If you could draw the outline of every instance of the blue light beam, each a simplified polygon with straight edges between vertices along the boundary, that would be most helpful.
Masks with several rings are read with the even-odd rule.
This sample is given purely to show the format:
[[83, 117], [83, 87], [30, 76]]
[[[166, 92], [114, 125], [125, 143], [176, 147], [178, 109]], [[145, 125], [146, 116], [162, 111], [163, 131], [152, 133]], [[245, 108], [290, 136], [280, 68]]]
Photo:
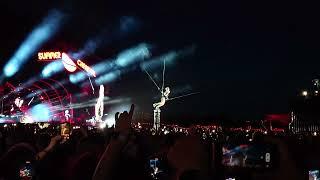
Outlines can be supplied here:
[[188, 55], [193, 54], [196, 48], [196, 46], [194, 45], [187, 48], [181, 50], [175, 51], [171, 51], [167, 53], [161, 55], [150, 60], [146, 61], [140, 63], [140, 68], [143, 70], [147, 69], [149, 71], [153, 70], [159, 67], [163, 66], [163, 60], [167, 61], [166, 62], [166, 66], [170, 66], [168, 67], [175, 65], [176, 61], [181, 58]]
[[121, 67], [125, 67], [135, 63], [145, 58], [149, 58], [151, 54], [149, 50], [151, 48], [150, 45], [149, 45], [145, 43], [142, 43], [137, 46], [129, 49], [119, 54], [116, 60], [116, 64]]
[[[116, 67], [114, 62], [110, 60], [106, 61], [104, 61], [93, 66], [92, 68], [96, 73], [99, 77], [99, 75], [112, 70]], [[86, 72], [81, 71], [74, 74], [70, 74], [69, 76], [69, 79], [71, 83], [76, 84], [80, 82], [85, 80], [85, 79], [89, 77], [86, 74]]]
[[56, 60], [52, 62], [51, 62], [44, 67], [42, 71], [41, 76], [45, 78], [51, 77], [51, 76], [60, 72], [63, 71], [64, 67], [64, 66], [61, 60]]
[[49, 14], [28, 36], [8, 62], [5, 66], [4, 69], [4, 74], [6, 77], [10, 77], [17, 73], [19, 70], [29, 59], [41, 46], [44, 43], [50, 39], [58, 30], [59, 29], [64, 16], [63, 13], [57, 10], [52, 10]]
[[[119, 70], [122, 70], [133, 64], [138, 63], [144, 59], [149, 58], [151, 54], [150, 50], [151, 46], [150, 45], [145, 43], [142, 43], [135, 46], [120, 52], [115, 60], [111, 60], [109, 59], [93, 66], [93, 71], [94, 69], [98, 76], [101, 75], [102, 77], [95, 81], [101, 83], [105, 81], [102, 79], [109, 79], [106, 81], [110, 82], [111, 79], [117, 79], [115, 78], [109, 78], [115, 76], [119, 74]], [[78, 72], [75, 74], [71, 74], [69, 77], [70, 82], [74, 84], [76, 84], [83, 81], [87, 78], [87, 76], [85, 72]]]
[[100, 46], [104, 45], [104, 46], [109, 44], [122, 38], [124, 38], [129, 35], [135, 32], [139, 29], [141, 24], [139, 19], [135, 17], [129, 16], [125, 16], [120, 18], [120, 20], [119, 24], [115, 25], [115, 27], [110, 30], [106, 28], [97, 33], [98, 35], [95, 36], [90, 38], [86, 41], [84, 45], [79, 51], [72, 53], [71, 53], [73, 58], [77, 59], [81, 59], [86, 56], [93, 54]]
[[35, 122], [48, 122], [50, 119], [51, 113], [49, 105], [45, 104], [40, 104], [33, 106], [28, 112], [28, 113]]
[[95, 83], [99, 85], [106, 84], [104, 83], [109, 83], [114, 81], [118, 78], [120, 77], [121, 73], [121, 71], [120, 70], [116, 70], [116, 71], [111, 72], [99, 77], [96, 80], [95, 78]]

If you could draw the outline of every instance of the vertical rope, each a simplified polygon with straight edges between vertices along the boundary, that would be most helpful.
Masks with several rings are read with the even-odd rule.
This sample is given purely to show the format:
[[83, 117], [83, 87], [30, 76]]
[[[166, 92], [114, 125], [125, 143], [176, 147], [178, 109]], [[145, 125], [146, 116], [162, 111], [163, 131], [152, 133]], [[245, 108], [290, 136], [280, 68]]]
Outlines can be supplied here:
[[162, 80], [162, 86], [161, 91], [163, 92], [164, 87], [164, 83], [165, 79], [164, 81], [165, 75], [165, 67], [166, 69], [165, 58], [163, 61], [163, 67]]
[[155, 85], [158, 89], [160, 91], [162, 90], [160, 88], [155, 81], [153, 79], [146, 69], [143, 70], [146, 72], [150, 79]]

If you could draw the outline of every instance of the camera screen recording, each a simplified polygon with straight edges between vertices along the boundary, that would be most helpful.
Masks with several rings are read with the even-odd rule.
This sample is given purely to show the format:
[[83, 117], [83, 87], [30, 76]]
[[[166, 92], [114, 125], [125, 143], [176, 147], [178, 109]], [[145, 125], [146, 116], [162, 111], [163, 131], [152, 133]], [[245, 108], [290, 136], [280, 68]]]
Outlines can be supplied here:
[[160, 171], [161, 173], [160, 166], [160, 160], [157, 158], [153, 159], [150, 159], [149, 163], [149, 167], [152, 169], [152, 173], [155, 175], [159, 173]]
[[269, 168], [271, 167], [272, 157], [273, 147], [269, 145], [259, 144], [243, 144], [239, 145], [224, 145], [222, 148], [223, 157], [222, 158], [222, 163], [224, 166], [233, 167], [237, 167], [258, 168]]
[[19, 174], [21, 178], [31, 178], [32, 176], [32, 172], [33, 174], [32, 170], [32, 166], [30, 162], [28, 161], [27, 161], [24, 166], [20, 169]]
[[166, 163], [164, 163], [163, 159], [157, 158], [153, 158], [149, 160], [149, 164], [148, 166], [149, 172], [153, 180], [154, 179], [168, 179], [167, 174], [168, 176], [168, 168]]
[[62, 123], [60, 128], [61, 136], [66, 139], [68, 139], [71, 133], [71, 125], [67, 123], [63, 123], [63, 125]]
[[312, 180], [320, 180], [320, 171], [318, 170], [309, 170], [309, 178], [307, 179]]

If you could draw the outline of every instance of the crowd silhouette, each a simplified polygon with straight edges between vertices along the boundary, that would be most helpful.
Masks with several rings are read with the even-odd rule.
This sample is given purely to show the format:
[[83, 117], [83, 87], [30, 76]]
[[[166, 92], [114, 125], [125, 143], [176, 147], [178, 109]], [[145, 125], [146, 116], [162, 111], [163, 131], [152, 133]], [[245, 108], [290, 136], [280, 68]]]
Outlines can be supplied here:
[[[134, 131], [131, 125], [134, 109], [133, 104], [128, 112], [116, 113], [115, 117], [116, 127], [110, 128], [89, 130], [84, 126], [73, 130], [67, 139], [55, 130], [56, 126], [40, 129], [31, 124], [24, 125], [20, 124], [8, 127], [2, 126], [0, 130], [0, 180], [29, 179], [69, 179], [107, 180], [124, 179], [147, 179], [189, 180], [226, 179], [228, 175], [240, 179], [271, 179], [275, 180], [280, 179], [300, 180], [309, 177], [306, 173], [309, 167], [301, 165], [305, 159], [305, 151], [298, 147], [305, 147], [306, 140], [302, 144], [284, 137], [265, 136], [256, 139], [261, 143], [274, 144], [277, 150], [272, 155], [274, 166], [268, 169], [251, 169], [241, 168], [235, 169], [223, 167], [221, 163], [221, 143], [210, 140], [205, 140], [196, 133], [190, 132], [187, 136], [179, 134], [155, 135]], [[313, 164], [318, 165], [317, 157], [313, 157]], [[290, 142], [296, 146], [295, 150], [290, 149]], [[319, 147], [315, 146], [313, 152], [317, 151]], [[310, 156], [315, 153], [310, 152]]]

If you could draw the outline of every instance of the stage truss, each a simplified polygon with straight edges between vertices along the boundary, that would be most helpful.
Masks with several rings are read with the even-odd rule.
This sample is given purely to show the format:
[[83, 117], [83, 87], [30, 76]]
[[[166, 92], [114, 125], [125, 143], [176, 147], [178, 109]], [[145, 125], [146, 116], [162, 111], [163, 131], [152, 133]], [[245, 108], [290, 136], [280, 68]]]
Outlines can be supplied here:
[[[62, 122], [67, 121], [72, 122], [73, 113], [73, 109], [68, 109], [68, 108], [72, 102], [72, 97], [71, 95], [61, 82], [57, 81], [53, 79], [42, 79], [26, 85], [22, 85], [14, 86], [12, 83], [8, 82], [2, 87], [1, 110], [1, 116], [0, 122], [4, 123], [9, 122], [23, 122], [27, 114], [28, 110], [35, 106], [39, 104], [44, 104], [48, 105], [50, 112], [50, 118], [47, 120], [50, 122]], [[15, 100], [19, 97], [23, 100], [23, 104], [21, 108], [15, 106]]]

